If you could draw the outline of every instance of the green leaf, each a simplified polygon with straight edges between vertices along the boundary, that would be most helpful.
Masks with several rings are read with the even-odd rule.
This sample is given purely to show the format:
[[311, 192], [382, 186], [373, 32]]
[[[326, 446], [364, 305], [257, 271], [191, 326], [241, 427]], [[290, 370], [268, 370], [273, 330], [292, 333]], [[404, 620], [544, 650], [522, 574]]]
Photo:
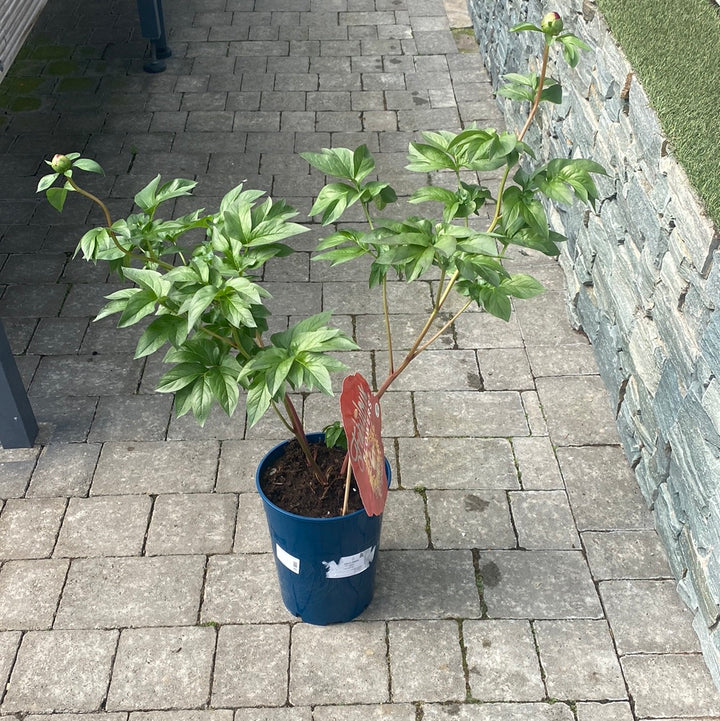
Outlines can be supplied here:
[[513, 274], [510, 278], [504, 279], [501, 283], [501, 287], [504, 292], [511, 296], [523, 299], [527, 299], [539, 295], [545, 290], [542, 284], [530, 275], [524, 274]]
[[310, 216], [322, 213], [322, 225], [327, 225], [334, 222], [341, 217], [346, 208], [356, 202], [360, 197], [359, 191], [343, 183], [334, 183], [326, 185], [322, 188], [310, 212]]
[[411, 142], [409, 146], [408, 158], [409, 162], [405, 169], [418, 172], [431, 172], [448, 169], [449, 170], [458, 170], [459, 166], [455, 158], [447, 152], [433, 145]]
[[157, 188], [162, 177], [158, 174], [155, 178], [137, 193], [134, 197], [134, 201], [136, 205], [146, 212], [150, 212], [157, 204], [156, 195]]
[[100, 165], [95, 161], [91, 159], [83, 158], [79, 158], [73, 162], [73, 167], [78, 168], [87, 172], [98, 173], [96, 174], [104, 175], [104, 171]]
[[434, 186], [425, 186], [416, 190], [409, 199], [409, 203], [418, 203], [435, 201], [446, 204], [456, 202], [456, 194], [452, 191], [445, 188]]
[[239, 401], [239, 391], [237, 375], [230, 366], [221, 365], [210, 369], [206, 372], [206, 377], [209, 388], [212, 395], [228, 416], [233, 414]]
[[363, 144], [355, 149], [353, 153], [353, 174], [352, 179], [358, 184], [373, 171], [375, 167], [375, 162], [367, 146]]
[[61, 188], [51, 187], [46, 190], [46, 196], [48, 201], [58, 212], [62, 212], [68, 191], [65, 187]]
[[58, 173], [54, 173], [43, 176], [38, 183], [37, 187], [36, 192], [41, 192], [47, 190], [55, 181], [59, 177], [60, 177]]
[[187, 313], [187, 322], [188, 332], [192, 328], [201, 316], [213, 301], [217, 293], [218, 289], [211, 285], [200, 287], [192, 296], [183, 303], [177, 313]]
[[537, 26], [531, 23], [527, 22], [522, 22], [510, 28], [510, 32], [530, 31], [541, 32], [543, 31]]
[[246, 402], [246, 409], [248, 424], [249, 428], [255, 425], [269, 408], [273, 399], [271, 394], [266, 385], [264, 377], [260, 377], [249, 387]]
[[177, 346], [184, 342], [187, 335], [187, 329], [184, 319], [173, 315], [166, 314], [157, 317], [150, 323], [139, 339], [134, 356], [137, 359], [154, 353], [168, 342]]
[[162, 393], [176, 392], [194, 383], [205, 371], [205, 366], [199, 363], [180, 363], [175, 365], [161, 377], [156, 390]]
[[141, 290], [137, 288], [124, 288], [105, 297], [110, 301], [100, 311], [93, 321], [97, 321], [112, 314], [124, 311], [125, 308], [130, 298]]
[[323, 148], [320, 153], [304, 152], [300, 154], [309, 164], [322, 172], [326, 175], [347, 180], [352, 180], [354, 173], [354, 167], [353, 152], [347, 148], [332, 148], [334, 149]]
[[359, 246], [350, 246], [326, 251], [313, 256], [312, 261], [322, 260], [329, 261], [332, 267], [354, 259], [366, 255], [368, 251]]
[[168, 293], [171, 286], [162, 276], [158, 271], [145, 268], [138, 268], [128, 267], [123, 270], [123, 276], [127, 279], [133, 282], [142, 288], [153, 293], [156, 299], [163, 297]]
[[564, 59], [571, 67], [575, 67], [579, 61], [581, 51], [587, 51], [592, 50], [588, 45], [573, 34], [568, 33], [557, 37], [556, 40], [562, 44]]
[[196, 421], [203, 427], [209, 415], [215, 398], [212, 389], [209, 377], [205, 374], [196, 379], [194, 383], [189, 387], [190, 391], [188, 401]]
[[488, 285], [483, 288], [480, 294], [483, 306], [486, 310], [494, 316], [506, 321], [510, 319], [512, 312], [512, 307], [509, 299], [501, 289]]
[[144, 317], [155, 312], [157, 302], [157, 298], [154, 292], [150, 290], [142, 289], [137, 292], [129, 299], [121, 316], [118, 322], [118, 328], [126, 327], [135, 324]]
[[550, 102], [556, 104], [562, 104], [562, 86], [558, 83], [549, 78], [546, 78], [546, 82], [541, 95], [541, 100]]
[[340, 448], [343, 450], [347, 450], [348, 446], [347, 441], [347, 437], [342, 423], [338, 421], [335, 421], [323, 429], [326, 445], [329, 448]]

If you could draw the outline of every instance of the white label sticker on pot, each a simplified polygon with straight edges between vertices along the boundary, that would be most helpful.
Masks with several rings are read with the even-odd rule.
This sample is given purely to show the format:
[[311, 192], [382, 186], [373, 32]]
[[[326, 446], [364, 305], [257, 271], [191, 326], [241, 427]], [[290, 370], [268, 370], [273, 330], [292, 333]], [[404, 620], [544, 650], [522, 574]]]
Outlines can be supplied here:
[[300, 560], [297, 558], [291, 555], [276, 543], [276, 551], [277, 559], [287, 568], [294, 573], [299, 574], [300, 570]]
[[372, 546], [357, 554], [349, 556], [342, 557], [337, 561], [323, 561], [326, 571], [326, 578], [343, 578], [353, 576], [361, 573], [367, 569], [372, 563], [376, 550], [376, 546]]

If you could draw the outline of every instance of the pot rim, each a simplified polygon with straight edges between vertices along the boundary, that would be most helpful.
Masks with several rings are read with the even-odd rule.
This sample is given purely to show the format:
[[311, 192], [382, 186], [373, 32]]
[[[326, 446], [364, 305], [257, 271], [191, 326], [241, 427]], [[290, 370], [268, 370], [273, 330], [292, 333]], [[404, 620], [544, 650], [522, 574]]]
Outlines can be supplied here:
[[[342, 522], [346, 519], [350, 519], [362, 514], [368, 515], [364, 507], [345, 515], [341, 515], [326, 517], [316, 517], [299, 515], [288, 511], [278, 506], [269, 500], [262, 490], [260, 482], [260, 471], [272, 454], [280, 449], [290, 443], [292, 439], [287, 439], [278, 443], [267, 451], [256, 467], [255, 476], [255, 482], [256, 488], [263, 502], [276, 511], [289, 518], [300, 519], [306, 522], [315, 523], [321, 523]], [[305, 435], [312, 442], [316, 442], [324, 438], [324, 432], [312, 432]], [[391, 481], [391, 469], [386, 456], [384, 459], [387, 479], [389, 488]]]

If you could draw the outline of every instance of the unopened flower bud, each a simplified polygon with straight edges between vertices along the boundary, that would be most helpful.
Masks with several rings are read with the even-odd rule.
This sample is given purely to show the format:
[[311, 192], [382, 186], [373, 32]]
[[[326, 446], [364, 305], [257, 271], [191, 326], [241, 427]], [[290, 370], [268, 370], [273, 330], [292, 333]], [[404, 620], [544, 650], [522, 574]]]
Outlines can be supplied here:
[[557, 12], [549, 12], [542, 18], [540, 26], [541, 30], [546, 34], [556, 36], [563, 30], [563, 20]]
[[53, 170], [58, 173], [62, 174], [68, 171], [72, 168], [72, 162], [67, 156], [60, 154], [56, 154], [52, 159], [50, 164]]

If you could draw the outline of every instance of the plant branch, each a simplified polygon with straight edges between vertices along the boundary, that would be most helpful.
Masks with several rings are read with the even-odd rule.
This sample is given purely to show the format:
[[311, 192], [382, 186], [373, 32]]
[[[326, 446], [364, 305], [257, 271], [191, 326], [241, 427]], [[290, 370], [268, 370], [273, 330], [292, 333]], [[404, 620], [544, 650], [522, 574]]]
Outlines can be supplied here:
[[283, 398], [283, 402], [292, 424], [292, 430], [293, 434], [300, 445], [306, 458], [308, 465], [316, 479], [326, 488], [329, 481], [318, 465], [316, 460], [312, 453], [303, 428], [302, 423], [289, 395], [286, 393]]

